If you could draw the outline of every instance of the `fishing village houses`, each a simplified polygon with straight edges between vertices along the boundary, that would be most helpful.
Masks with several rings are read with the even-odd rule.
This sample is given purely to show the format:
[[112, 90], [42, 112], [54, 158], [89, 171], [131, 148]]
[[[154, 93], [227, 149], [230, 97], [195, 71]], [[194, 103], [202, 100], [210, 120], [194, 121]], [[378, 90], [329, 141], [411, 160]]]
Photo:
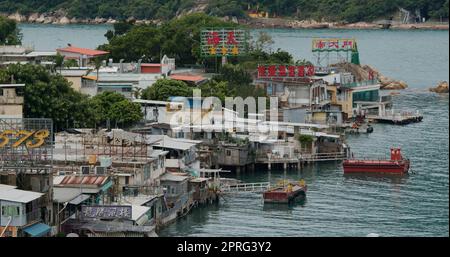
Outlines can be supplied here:
[[[0, 132], [9, 139], [0, 141], [0, 237], [37, 236], [146, 236], [156, 236], [159, 229], [187, 214], [197, 206], [218, 202], [222, 186], [240, 182], [227, 176], [232, 172], [243, 172], [250, 170], [261, 172], [274, 169], [288, 170], [319, 161], [338, 161], [349, 157], [350, 149], [345, 140], [346, 133], [369, 133], [373, 130], [367, 121], [370, 117], [374, 120], [386, 118], [392, 105], [390, 97], [380, 95], [380, 86], [374, 74], [370, 73], [365, 80], [344, 65], [260, 65], [253, 74], [254, 86], [263, 89], [267, 96], [278, 97], [277, 105], [257, 113], [249, 113], [245, 116], [235, 110], [221, 106], [201, 108], [206, 98], [168, 101], [142, 100], [134, 92], [150, 87], [159, 79], [164, 78], [184, 81], [195, 87], [207, 81], [212, 76], [203, 70], [193, 69], [177, 69], [175, 59], [164, 56], [159, 63], [144, 63], [140, 60], [127, 64], [120, 60], [107, 60], [97, 69], [92, 66], [92, 58], [104, 56], [107, 52], [70, 46], [51, 52], [41, 52], [18, 47], [6, 48], [1, 46], [0, 65], [25, 62], [46, 65], [49, 59], [59, 53], [69, 60], [75, 60], [79, 67], [63, 68], [57, 71], [68, 80], [76, 91], [93, 96], [105, 91], [116, 91], [141, 106], [144, 117], [139, 125], [126, 131], [115, 127], [86, 129], [74, 128], [55, 133], [51, 119], [23, 119], [23, 84], [0, 84]], [[36, 131], [34, 143], [18, 142], [13, 136], [19, 131]], [[191, 103], [200, 100], [200, 106]]]

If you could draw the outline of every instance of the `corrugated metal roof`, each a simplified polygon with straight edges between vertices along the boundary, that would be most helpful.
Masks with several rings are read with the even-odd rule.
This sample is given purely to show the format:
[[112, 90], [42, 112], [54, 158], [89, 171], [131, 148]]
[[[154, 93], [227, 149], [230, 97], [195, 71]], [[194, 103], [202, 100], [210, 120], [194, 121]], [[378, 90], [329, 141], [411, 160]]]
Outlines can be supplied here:
[[171, 149], [181, 150], [185, 151], [187, 150], [201, 142], [195, 142], [193, 141], [189, 142], [185, 140], [171, 138], [171, 137], [164, 135], [147, 135], [147, 138], [148, 142], [156, 142], [155, 146], [158, 146], [162, 148]]
[[166, 173], [160, 177], [160, 181], [167, 181], [180, 182], [189, 179], [189, 178], [190, 177], [186, 176], [175, 175], [171, 173]]
[[175, 75], [171, 75], [170, 77], [171, 79], [184, 81], [197, 82], [207, 79], [201, 76], [195, 75], [187, 75], [177, 74]]
[[68, 202], [72, 200], [78, 196], [82, 193], [79, 188], [62, 188], [54, 187], [53, 190], [53, 200], [54, 202], [63, 203]]
[[90, 198], [90, 196], [86, 194], [81, 194], [83, 195], [80, 195], [76, 197], [69, 202], [70, 204], [77, 205], [86, 200]]
[[61, 48], [56, 50], [59, 52], [68, 52], [85, 55], [90, 56], [95, 56], [108, 54], [109, 52], [97, 50], [92, 49], [82, 48], [70, 46], [71, 47]]
[[94, 185], [101, 186], [105, 183], [106, 183], [109, 177], [107, 176], [98, 176], [94, 175], [82, 176], [74, 176], [70, 175], [64, 177], [59, 184], [62, 185], [89, 185]]
[[12, 88], [21, 87], [25, 87], [25, 84], [0, 84], [0, 88]]
[[10, 201], [13, 202], [26, 203], [30, 202], [39, 198], [45, 194], [30, 191], [20, 190], [16, 189], [12, 187], [3, 187], [0, 191], [0, 200]]
[[135, 221], [136, 221], [148, 212], [151, 209], [148, 207], [136, 205], [132, 205], [132, 220]]
[[8, 190], [17, 188], [17, 186], [8, 185], [4, 184], [0, 184], [0, 192], [3, 190]]
[[141, 67], [161, 67], [162, 65], [163, 64], [153, 63], [143, 63], [142, 62]]

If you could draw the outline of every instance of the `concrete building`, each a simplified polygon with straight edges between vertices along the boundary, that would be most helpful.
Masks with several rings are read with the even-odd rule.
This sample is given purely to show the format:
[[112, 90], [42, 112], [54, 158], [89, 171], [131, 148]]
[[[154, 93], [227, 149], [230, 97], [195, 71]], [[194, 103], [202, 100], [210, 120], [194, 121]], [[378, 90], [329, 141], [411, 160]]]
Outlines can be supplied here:
[[47, 224], [43, 223], [42, 213], [39, 207], [39, 200], [44, 194], [35, 192], [16, 189], [16, 186], [0, 184], [0, 208], [1, 212], [0, 219], [0, 237], [35, 237], [48, 235], [51, 229]]
[[[75, 91], [84, 93], [83, 91], [85, 91], [83, 87], [82, 91], [83, 82], [84, 77], [88, 74], [90, 70], [86, 68], [69, 68], [67, 69], [63, 69], [59, 72], [64, 78], [70, 82], [72, 87]], [[89, 93], [87, 92], [86, 92], [87, 95]]]
[[35, 51], [32, 47], [28, 47], [19, 45], [4, 45], [0, 47], [0, 66], [5, 66], [11, 64], [17, 63], [24, 64], [31, 63], [29, 64], [44, 65], [49, 65], [53, 64], [54, 58], [56, 55], [56, 51]]
[[24, 94], [24, 90], [25, 84], [0, 84], [0, 118], [22, 118], [23, 116]]
[[72, 59], [77, 61], [80, 68], [81, 67], [87, 67], [91, 59], [108, 54], [109, 52], [91, 49], [83, 48], [81, 48], [69, 45], [69, 46], [64, 48], [60, 48], [56, 50], [59, 54], [63, 55], [65, 60], [69, 60]]

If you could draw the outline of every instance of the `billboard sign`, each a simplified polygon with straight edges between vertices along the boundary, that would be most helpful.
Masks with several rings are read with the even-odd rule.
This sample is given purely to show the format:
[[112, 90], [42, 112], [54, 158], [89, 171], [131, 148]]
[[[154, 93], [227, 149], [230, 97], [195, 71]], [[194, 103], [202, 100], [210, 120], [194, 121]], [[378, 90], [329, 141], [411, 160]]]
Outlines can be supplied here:
[[312, 40], [312, 51], [315, 52], [348, 52], [352, 51], [355, 47], [356, 43], [355, 39], [333, 38], [335, 39], [325, 38], [318, 38]]
[[53, 146], [52, 148], [53, 130], [53, 124], [51, 119], [37, 118], [4, 118], [0, 120], [0, 162], [7, 166], [28, 166], [42, 162], [47, 162], [52, 160]]
[[124, 206], [120, 205], [120, 206], [109, 205], [87, 206], [83, 205], [81, 209], [81, 218], [84, 219], [124, 219], [131, 220], [132, 218], [132, 207], [130, 206]]
[[249, 34], [247, 30], [241, 29], [230, 29], [222, 28], [220, 29], [205, 29], [201, 31], [201, 55], [205, 57], [239, 56], [247, 54], [248, 50], [248, 46]]
[[306, 65], [308, 66], [302, 65], [259, 65], [258, 68], [258, 75], [257, 73], [258, 78], [301, 78], [314, 76], [315, 72], [315, 67], [311, 65]]

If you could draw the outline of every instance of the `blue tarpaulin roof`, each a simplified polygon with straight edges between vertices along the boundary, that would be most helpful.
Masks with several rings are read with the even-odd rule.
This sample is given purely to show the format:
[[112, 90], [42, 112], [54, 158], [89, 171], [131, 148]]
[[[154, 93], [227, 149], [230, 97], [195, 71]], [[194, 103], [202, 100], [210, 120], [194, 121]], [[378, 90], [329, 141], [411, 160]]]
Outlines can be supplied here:
[[27, 233], [33, 237], [39, 237], [49, 232], [51, 228], [47, 225], [42, 223], [38, 223], [24, 229], [23, 231]]

